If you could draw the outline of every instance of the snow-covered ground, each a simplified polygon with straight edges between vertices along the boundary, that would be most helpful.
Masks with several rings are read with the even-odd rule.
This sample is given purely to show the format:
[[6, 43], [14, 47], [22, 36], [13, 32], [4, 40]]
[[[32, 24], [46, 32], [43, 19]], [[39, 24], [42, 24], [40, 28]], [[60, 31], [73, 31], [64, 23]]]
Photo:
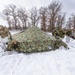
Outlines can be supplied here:
[[[30, 54], [20, 53], [13, 51], [8, 51], [4, 52], [4, 51], [0, 46], [0, 75], [75, 75], [75, 40], [71, 39], [69, 43], [67, 43], [69, 48], [70, 49], [66, 49], [61, 47], [58, 49], [54, 51], [45, 52], [41, 53], [34, 53]], [[65, 41], [65, 39], [62, 40]]]

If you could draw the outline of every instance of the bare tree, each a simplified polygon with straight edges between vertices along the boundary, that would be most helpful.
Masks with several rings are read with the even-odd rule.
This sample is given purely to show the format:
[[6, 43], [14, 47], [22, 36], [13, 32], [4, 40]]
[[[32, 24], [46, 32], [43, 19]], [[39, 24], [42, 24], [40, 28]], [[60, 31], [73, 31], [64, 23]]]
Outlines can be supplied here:
[[72, 14], [72, 18], [71, 16], [72, 20], [72, 24], [74, 29], [75, 29], [75, 14]]
[[31, 25], [33, 26], [37, 26], [38, 25], [39, 17], [38, 11], [36, 7], [32, 8], [30, 11], [30, 15]]
[[8, 5], [7, 8], [9, 8], [10, 12], [10, 15], [12, 19], [12, 26], [13, 24], [16, 30], [17, 28], [17, 19], [18, 21], [17, 16], [17, 9], [15, 5], [11, 4], [12, 5]]
[[41, 30], [47, 31], [46, 30], [46, 28], [47, 24], [46, 26], [47, 18], [47, 8], [43, 7], [42, 6], [39, 10], [40, 14], [41, 24]]
[[26, 11], [25, 8], [19, 8], [18, 11], [18, 16], [22, 23], [23, 29], [26, 29], [28, 16]]
[[55, 27], [56, 20], [61, 11], [61, 8], [62, 4], [58, 1], [59, 2], [53, 1], [48, 7], [48, 12], [49, 16], [48, 14], [49, 18], [49, 25], [50, 29], [49, 27], [50, 31], [54, 31], [53, 30]]
[[73, 14], [71, 14], [70, 18], [68, 20], [66, 25], [68, 29], [72, 29], [70, 28], [75, 29], [75, 15]]
[[11, 28], [11, 21], [9, 13], [10, 13], [10, 11], [7, 7], [7, 9], [4, 9], [2, 13], [0, 15], [2, 19], [6, 21], [9, 27], [10, 30]]
[[61, 28], [62, 28], [62, 27], [65, 23], [65, 13], [61, 15], [58, 15], [56, 23], [56, 27]]
[[66, 29], [70, 29], [72, 26], [72, 21], [71, 17], [70, 17], [67, 22], [66, 25]]

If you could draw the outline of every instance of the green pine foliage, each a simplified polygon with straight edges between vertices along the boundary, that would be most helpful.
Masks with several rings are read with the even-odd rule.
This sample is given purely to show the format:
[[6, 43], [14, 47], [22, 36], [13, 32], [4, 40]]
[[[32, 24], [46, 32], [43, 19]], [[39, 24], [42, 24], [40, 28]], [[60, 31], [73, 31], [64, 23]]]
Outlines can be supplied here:
[[23, 32], [22, 33], [14, 34], [12, 37], [12, 38], [20, 43], [19, 46], [20, 50], [19, 48], [19, 52], [30, 52], [28, 53], [33, 52], [39, 52], [43, 51], [48, 50], [48, 46], [50, 46], [51, 42], [51, 40], [49, 36], [43, 31], [36, 27], [32, 27], [30, 28], [29, 28]]
[[13, 40], [10, 42], [8, 44], [7, 50], [13, 50], [14, 49], [13, 44], [14, 40], [18, 41], [19, 42], [18, 47], [20, 48], [16, 48], [16, 51], [21, 52], [27, 53], [38, 52], [48, 51], [49, 50], [49, 46], [51, 46], [53, 50], [57, 49], [61, 46], [65, 46], [63, 47], [67, 48], [67, 46], [64, 42], [63, 43], [61, 39], [57, 39], [53, 36], [46, 35], [48, 34], [36, 27], [31, 27], [29, 28], [23, 32], [12, 35]]
[[66, 35], [69, 36], [72, 34], [72, 30], [71, 29], [67, 29], [66, 31]]
[[57, 37], [58, 36], [62, 38], [64, 38], [65, 34], [65, 31], [62, 29], [54, 29], [52, 33], [53, 35], [53, 36]]

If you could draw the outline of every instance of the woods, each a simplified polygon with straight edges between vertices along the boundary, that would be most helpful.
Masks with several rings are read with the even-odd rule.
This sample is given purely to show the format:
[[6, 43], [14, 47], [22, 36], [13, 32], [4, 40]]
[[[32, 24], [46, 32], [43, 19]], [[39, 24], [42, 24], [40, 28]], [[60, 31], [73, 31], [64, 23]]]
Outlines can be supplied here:
[[17, 7], [17, 6], [13, 4], [8, 4], [10, 5], [5, 6], [5, 8], [0, 15], [1, 18], [6, 21], [10, 30], [13, 29], [18, 30], [16, 29], [24, 30], [30, 26], [34, 26], [39, 27], [42, 29], [40, 30], [52, 32], [56, 27], [59, 28], [66, 27], [67, 28], [71, 28], [75, 29], [75, 14], [72, 14], [68, 20], [66, 22], [65, 18], [66, 14], [65, 12], [62, 12], [62, 3], [59, 1], [53, 1], [52, 3], [45, 7], [41, 7], [38, 9], [35, 7], [31, 8], [30, 10], [26, 10], [25, 7]]

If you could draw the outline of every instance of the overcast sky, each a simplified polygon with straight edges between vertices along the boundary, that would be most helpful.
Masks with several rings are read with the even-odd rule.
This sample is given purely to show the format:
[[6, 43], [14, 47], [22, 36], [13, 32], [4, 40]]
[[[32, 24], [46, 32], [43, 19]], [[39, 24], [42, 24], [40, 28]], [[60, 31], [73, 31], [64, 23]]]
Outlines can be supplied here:
[[[3, 7], [9, 4], [15, 4], [17, 6], [21, 6], [26, 8], [27, 10], [35, 6], [38, 8], [40, 8], [42, 6], [46, 6], [50, 4], [53, 0], [0, 0], [0, 12], [5, 8]], [[63, 7], [62, 10], [62, 11], [67, 13], [66, 18], [68, 18], [69, 17], [71, 13], [75, 13], [75, 0], [60, 0], [58, 1], [62, 2]], [[0, 24], [2, 24], [2, 25], [6, 23], [4, 21], [0, 19]], [[55, 0], [57, 1], [59, 0]]]

